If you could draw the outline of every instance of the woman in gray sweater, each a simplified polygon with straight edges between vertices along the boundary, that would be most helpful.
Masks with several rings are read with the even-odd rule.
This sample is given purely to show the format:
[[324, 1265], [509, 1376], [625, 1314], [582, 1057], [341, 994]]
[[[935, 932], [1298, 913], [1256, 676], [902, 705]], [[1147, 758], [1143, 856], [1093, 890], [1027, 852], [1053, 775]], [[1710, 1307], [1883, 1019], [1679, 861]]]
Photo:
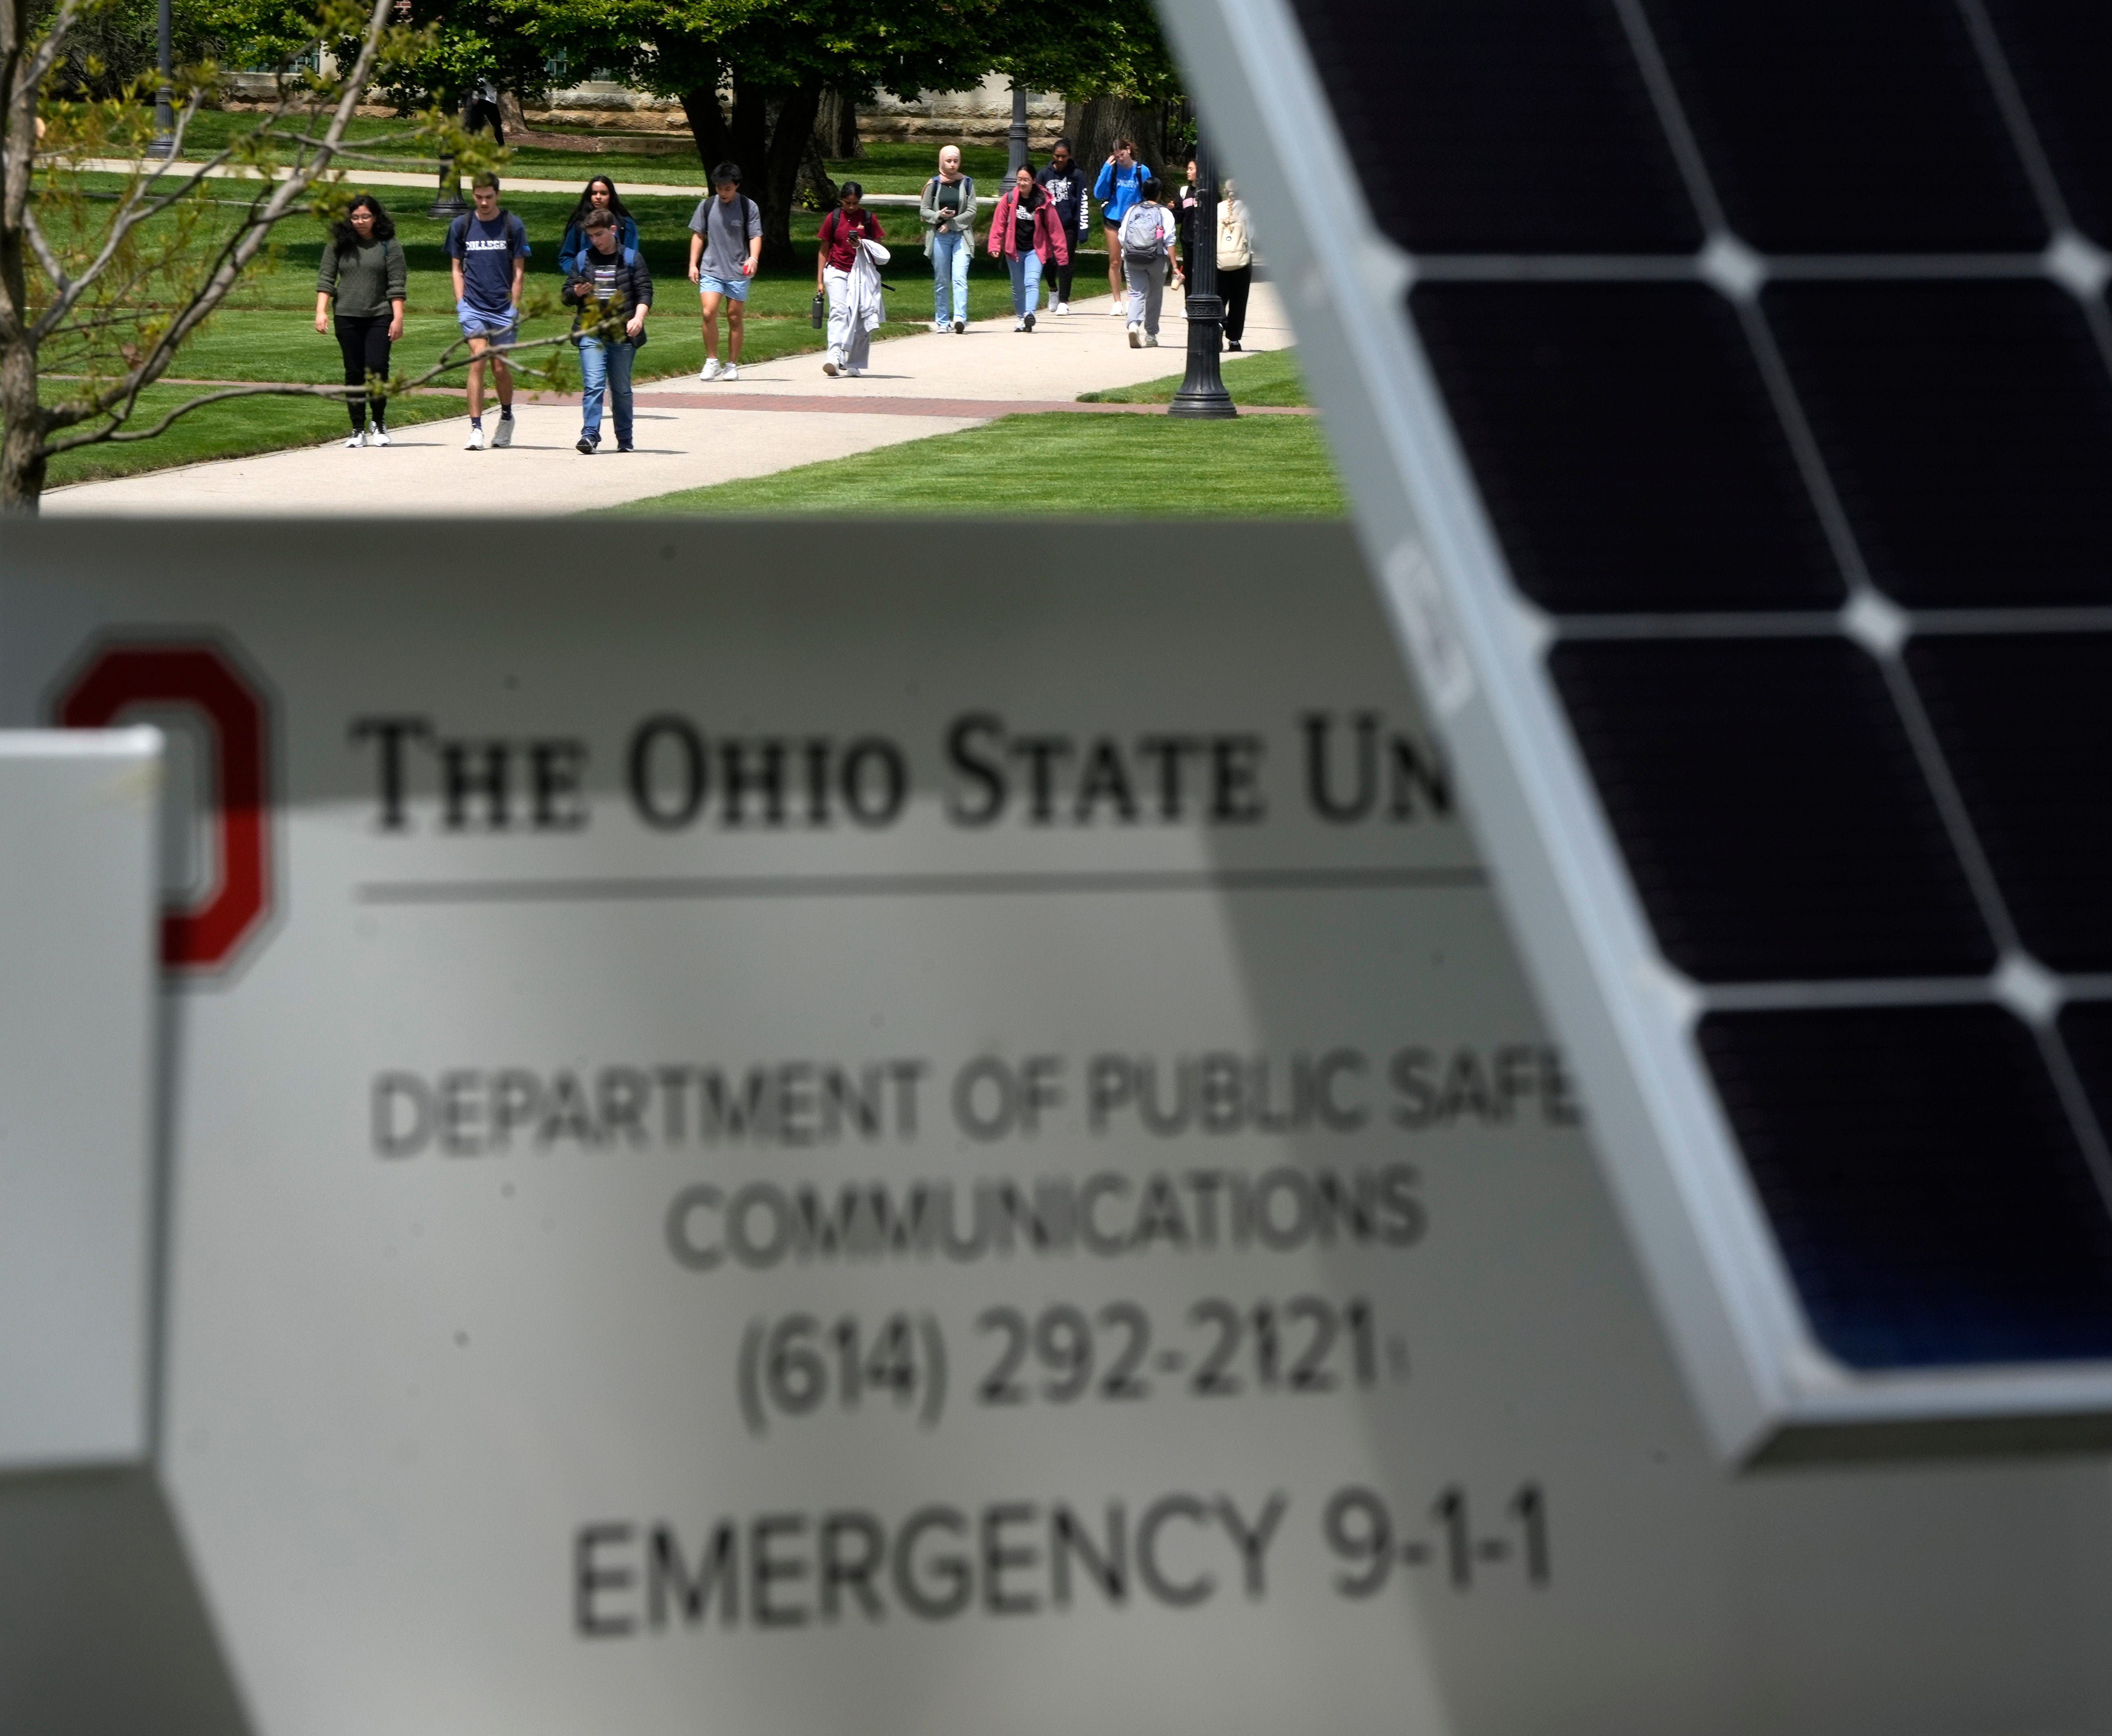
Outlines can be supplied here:
[[356, 194], [344, 220], [335, 224], [324, 248], [318, 276], [315, 325], [320, 334], [331, 332], [331, 302], [335, 298], [335, 329], [342, 353], [352, 433], [347, 448], [391, 443], [385, 425], [386, 398], [373, 399], [371, 430], [366, 425], [369, 376], [389, 377], [390, 345], [403, 335], [407, 266], [392, 221], [372, 194]]

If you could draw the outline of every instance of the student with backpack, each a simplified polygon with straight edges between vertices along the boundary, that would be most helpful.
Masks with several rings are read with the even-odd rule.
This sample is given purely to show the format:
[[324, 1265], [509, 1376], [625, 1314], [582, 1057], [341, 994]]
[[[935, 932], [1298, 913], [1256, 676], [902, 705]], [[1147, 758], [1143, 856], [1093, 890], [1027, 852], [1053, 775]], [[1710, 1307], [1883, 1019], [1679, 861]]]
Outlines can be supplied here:
[[1055, 206], [1027, 166], [1016, 171], [1014, 186], [1003, 198], [994, 212], [988, 246], [990, 255], [1005, 260], [1010, 275], [1016, 332], [1032, 333], [1042, 272], [1050, 265], [1068, 263], [1068, 239], [1057, 218]]
[[472, 188], [473, 210], [453, 219], [444, 247], [451, 261], [459, 327], [471, 351], [467, 385], [471, 428], [467, 449], [482, 450], [486, 443], [482, 420], [484, 375], [487, 360], [494, 371], [501, 408], [499, 422], [489, 441], [494, 449], [510, 446], [512, 432], [513, 379], [503, 352], [517, 339], [519, 303], [526, 261], [531, 252], [521, 218], [501, 208], [498, 176], [488, 172], [478, 175]]
[[1127, 337], [1131, 348], [1158, 348], [1158, 332], [1175, 226], [1173, 215], [1159, 203], [1163, 189], [1155, 177], [1144, 182], [1140, 199], [1123, 217], [1118, 234], [1121, 261], [1127, 286]]
[[[699, 377], [702, 380], [737, 380], [744, 337], [744, 303], [758, 265], [762, 239], [760, 207], [740, 193], [742, 176], [739, 166], [730, 161], [719, 164], [711, 173], [714, 195], [699, 202], [688, 227], [692, 230], [688, 276], [699, 288], [702, 333], [706, 357]], [[724, 304], [729, 330], [729, 361], [722, 370], [718, 357], [718, 313]]]
[[1108, 278], [1111, 295], [1115, 300], [1113, 314], [1118, 318], [1124, 314], [1122, 261], [1119, 233], [1122, 220], [1140, 199], [1142, 188], [1151, 178], [1149, 168], [1136, 161], [1133, 142], [1127, 136], [1115, 139], [1111, 152], [1097, 178], [1091, 196], [1102, 202], [1104, 227], [1109, 259]]
[[[863, 189], [857, 181], [844, 181], [839, 188], [839, 207], [825, 216], [819, 228], [816, 289], [826, 295], [829, 346], [822, 371], [831, 377], [857, 377], [863, 373], [869, 354], [871, 330], [884, 318], [877, 268], [867, 245], [877, 246], [884, 233], [878, 220], [863, 209]], [[884, 249], [878, 262], [886, 261]]]
[[1053, 204], [1056, 220], [1066, 237], [1067, 252], [1057, 267], [1051, 312], [1058, 316], [1068, 316], [1076, 253], [1082, 248], [1089, 231], [1090, 200], [1083, 169], [1074, 159], [1071, 140], [1060, 137], [1055, 143], [1049, 162], [1036, 178]]
[[646, 342], [645, 323], [653, 295], [650, 275], [637, 248], [619, 244], [617, 219], [606, 210], [597, 210], [585, 218], [586, 243], [562, 291], [563, 302], [576, 309], [571, 339], [578, 348], [583, 384], [583, 429], [576, 448], [582, 455], [593, 455], [599, 443], [604, 395], [612, 398], [618, 452], [634, 450], [631, 378], [636, 350]]
[[617, 241], [620, 247], [635, 248], [639, 245], [639, 232], [635, 220], [623, 203], [608, 176], [598, 175], [591, 177], [567, 222], [558, 252], [558, 269], [564, 276], [570, 278], [587, 243], [585, 225], [586, 217], [595, 209], [607, 210], [618, 220]]
[[363, 192], [353, 197], [344, 219], [335, 225], [323, 250], [318, 275], [315, 322], [316, 331], [329, 334], [335, 302], [335, 332], [340, 347], [352, 432], [347, 448], [385, 447], [392, 443], [385, 428], [386, 397], [371, 401], [371, 429], [367, 427], [369, 379], [389, 377], [391, 343], [402, 336], [406, 302], [407, 263], [392, 222], [375, 196]]
[[973, 178], [963, 173], [959, 148], [949, 144], [940, 153], [938, 174], [926, 182], [920, 200], [920, 220], [925, 229], [925, 252], [932, 262], [934, 275], [934, 332], [963, 333], [968, 313], [967, 278], [975, 234], [976, 196]]

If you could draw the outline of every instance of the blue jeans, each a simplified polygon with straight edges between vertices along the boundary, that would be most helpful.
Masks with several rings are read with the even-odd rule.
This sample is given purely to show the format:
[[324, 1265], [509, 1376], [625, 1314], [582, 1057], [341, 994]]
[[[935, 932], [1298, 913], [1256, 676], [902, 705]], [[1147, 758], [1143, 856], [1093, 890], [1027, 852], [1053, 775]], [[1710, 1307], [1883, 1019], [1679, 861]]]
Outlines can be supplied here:
[[616, 436], [618, 447], [630, 447], [633, 442], [633, 402], [631, 378], [635, 353], [635, 345], [626, 341], [608, 346], [598, 339], [582, 338], [578, 348], [583, 384], [583, 434], [589, 439], [599, 439], [605, 391], [612, 398]]
[[1030, 249], [1007, 259], [1012, 288], [1012, 301], [1015, 316], [1021, 316], [1035, 311], [1038, 302], [1043, 264], [1037, 252]]
[[[944, 323], [951, 319], [966, 320], [968, 316], [967, 279], [971, 253], [967, 236], [958, 232], [934, 232], [932, 257], [935, 287], [935, 321]], [[953, 311], [949, 312], [948, 289], [950, 282]]]

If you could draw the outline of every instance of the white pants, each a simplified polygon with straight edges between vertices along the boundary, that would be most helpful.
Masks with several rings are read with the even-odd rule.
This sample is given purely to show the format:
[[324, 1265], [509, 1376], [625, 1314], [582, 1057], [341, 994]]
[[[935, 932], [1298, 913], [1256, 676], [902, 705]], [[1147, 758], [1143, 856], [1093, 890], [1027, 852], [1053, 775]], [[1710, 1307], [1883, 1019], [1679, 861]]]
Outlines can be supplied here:
[[851, 287], [851, 273], [825, 266], [824, 279], [829, 307], [827, 331], [830, 352], [841, 364], [863, 369], [868, 363], [872, 334], [856, 319]]

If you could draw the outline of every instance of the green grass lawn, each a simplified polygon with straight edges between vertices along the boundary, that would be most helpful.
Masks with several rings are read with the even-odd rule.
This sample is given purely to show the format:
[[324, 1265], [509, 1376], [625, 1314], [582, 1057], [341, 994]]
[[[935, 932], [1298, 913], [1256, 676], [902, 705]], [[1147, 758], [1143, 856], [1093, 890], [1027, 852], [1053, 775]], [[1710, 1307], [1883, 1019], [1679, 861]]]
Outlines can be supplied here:
[[658, 514], [927, 513], [932, 510], [934, 478], [943, 477], [948, 496], [979, 498], [993, 512], [1074, 515], [1075, 498], [1040, 485], [1049, 476], [1090, 475], [1095, 516], [1297, 517], [1340, 516], [1347, 507], [1317, 418], [1268, 418], [1236, 421], [1188, 421], [1166, 417], [1054, 413], [1008, 416], [987, 425], [772, 475], [646, 499], [612, 510]]
[[[1228, 392], [1236, 404], [1259, 407], [1303, 407], [1310, 404], [1291, 349], [1246, 355], [1227, 355], [1222, 359], [1221, 374]], [[1079, 394], [1080, 402], [1170, 403], [1185, 376], [1178, 374], [1135, 385]]]

